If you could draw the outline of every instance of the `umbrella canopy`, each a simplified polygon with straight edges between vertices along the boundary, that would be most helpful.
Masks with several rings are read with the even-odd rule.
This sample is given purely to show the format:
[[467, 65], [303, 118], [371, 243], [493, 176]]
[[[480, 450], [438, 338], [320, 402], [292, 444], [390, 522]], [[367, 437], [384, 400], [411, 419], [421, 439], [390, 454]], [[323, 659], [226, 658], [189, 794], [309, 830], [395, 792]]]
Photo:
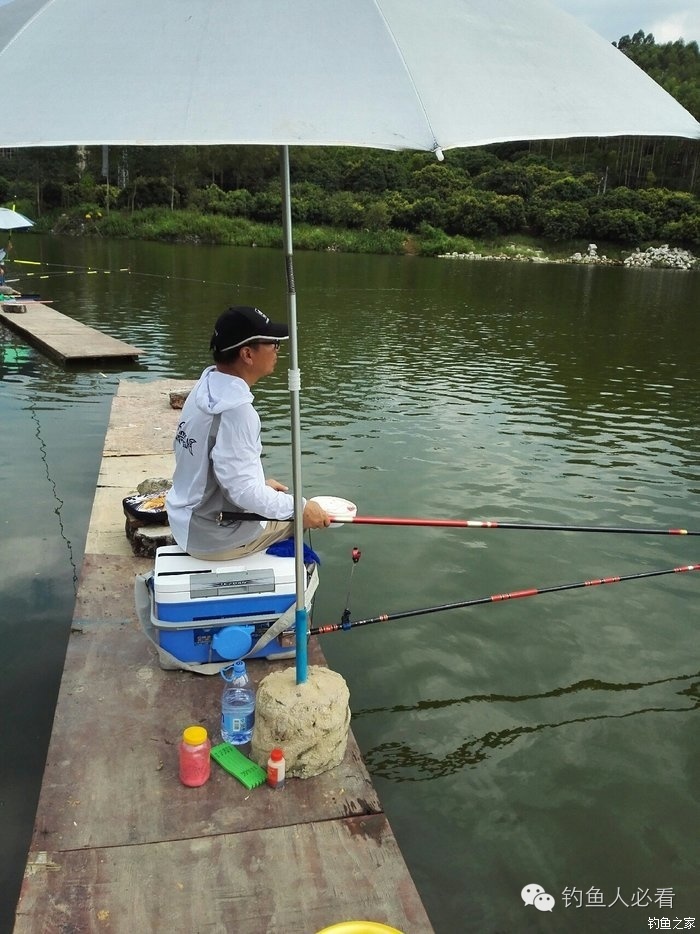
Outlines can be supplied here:
[[0, 7], [0, 83], [4, 88], [2, 146], [82, 144], [269, 144], [346, 145], [396, 149], [440, 150], [510, 140], [622, 135], [700, 136], [700, 125], [669, 95], [608, 42], [544, 0], [295, 0], [291, 5], [285, 0], [119, 0], [11, 0]]
[[511, 140], [630, 135], [700, 137], [700, 124], [642, 71], [606, 41], [544, 0], [296, 0], [60, 0], [9, 0], [0, 6], [0, 85], [5, 89], [0, 143], [3, 147], [77, 145], [275, 144], [281, 146], [290, 341], [289, 385], [291, 402], [297, 586], [297, 682], [305, 682], [307, 616], [304, 608], [299, 375], [296, 333], [296, 298], [293, 275], [288, 146], [295, 144], [353, 146], [434, 151], [440, 159], [445, 149]]
[[4, 207], [0, 207], [0, 229], [5, 230], [10, 230], [31, 227], [35, 223], [19, 212]]

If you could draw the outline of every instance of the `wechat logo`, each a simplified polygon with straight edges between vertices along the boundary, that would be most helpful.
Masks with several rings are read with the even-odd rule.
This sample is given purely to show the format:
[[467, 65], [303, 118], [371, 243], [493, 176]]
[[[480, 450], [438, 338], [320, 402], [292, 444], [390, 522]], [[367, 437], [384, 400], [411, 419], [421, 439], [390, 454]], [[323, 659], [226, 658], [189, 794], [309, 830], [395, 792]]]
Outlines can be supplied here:
[[537, 884], [527, 884], [521, 891], [521, 896], [525, 906], [533, 906], [540, 911], [547, 911], [551, 912], [555, 904], [555, 899], [545, 891], [543, 887]]

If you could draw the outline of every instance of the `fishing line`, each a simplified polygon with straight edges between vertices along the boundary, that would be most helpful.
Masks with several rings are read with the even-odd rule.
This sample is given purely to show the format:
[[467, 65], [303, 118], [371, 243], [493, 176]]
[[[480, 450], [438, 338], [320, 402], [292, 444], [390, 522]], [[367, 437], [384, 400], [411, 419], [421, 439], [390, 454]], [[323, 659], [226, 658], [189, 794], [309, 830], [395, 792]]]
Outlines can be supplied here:
[[30, 416], [36, 426], [35, 435], [39, 442], [41, 460], [44, 464], [46, 477], [49, 482], [55, 504], [54, 513], [58, 520], [60, 535], [66, 546], [70, 565], [72, 569], [72, 579], [74, 596], [77, 596], [78, 584], [78, 572], [73, 553], [72, 544], [66, 533], [62, 516], [62, 510], [65, 504], [58, 492], [56, 483], [51, 474], [48, 458], [48, 449], [43, 437], [35, 397], [29, 403]]
[[[23, 277], [34, 277], [44, 279], [72, 275], [88, 275], [122, 273], [127, 273], [133, 276], [178, 282], [182, 282], [231, 288], [261, 291], [264, 287], [257, 285], [243, 285], [238, 283], [181, 276], [143, 272], [137, 272], [128, 267], [119, 268], [115, 270], [85, 266], [43, 262], [28, 260], [15, 259], [11, 262], [20, 264], [47, 267], [54, 267], [64, 271], [43, 273], [37, 272], [29, 272], [23, 273]], [[12, 280], [7, 279], [7, 283], [19, 281], [17, 278]]]
[[390, 614], [386, 613], [373, 617], [355, 621], [346, 620], [336, 623], [310, 629], [308, 635], [316, 635], [344, 631], [367, 625], [407, 618], [455, 609], [466, 608], [509, 600], [596, 586], [634, 580], [638, 580], [665, 575], [700, 570], [700, 564], [693, 564], [667, 569], [643, 572], [632, 574], [597, 578], [579, 582], [543, 587], [537, 587], [491, 595], [479, 598]]
[[354, 571], [361, 557], [361, 550], [355, 546], [352, 549], [351, 553], [352, 565], [349, 578], [348, 587], [345, 604], [345, 608], [342, 615], [342, 620], [347, 622], [350, 618], [350, 597], [352, 586]]

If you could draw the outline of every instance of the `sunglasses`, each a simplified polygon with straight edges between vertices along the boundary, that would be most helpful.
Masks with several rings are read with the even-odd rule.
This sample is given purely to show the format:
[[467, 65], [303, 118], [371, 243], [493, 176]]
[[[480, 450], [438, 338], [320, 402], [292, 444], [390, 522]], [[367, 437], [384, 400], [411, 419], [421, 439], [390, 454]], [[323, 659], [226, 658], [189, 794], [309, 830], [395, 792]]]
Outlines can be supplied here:
[[261, 346], [272, 346], [275, 350], [279, 350], [281, 345], [281, 340], [273, 340], [269, 341], [265, 340], [261, 340], [259, 341], [253, 341], [249, 342], [246, 346], [254, 347]]

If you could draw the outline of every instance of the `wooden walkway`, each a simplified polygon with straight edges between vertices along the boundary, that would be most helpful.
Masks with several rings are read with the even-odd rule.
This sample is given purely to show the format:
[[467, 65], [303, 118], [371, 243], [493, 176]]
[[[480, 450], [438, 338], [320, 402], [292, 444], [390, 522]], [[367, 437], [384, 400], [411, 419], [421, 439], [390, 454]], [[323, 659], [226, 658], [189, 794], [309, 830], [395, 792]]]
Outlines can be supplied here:
[[[151, 568], [149, 559], [135, 557], [126, 538], [121, 501], [144, 478], [171, 476], [171, 441], [178, 414], [168, 406], [169, 392], [184, 385], [162, 380], [152, 383], [122, 381], [114, 401], [91, 519], [78, 596], [31, 847], [16, 916], [15, 934], [71, 932], [225, 932], [245, 934], [312, 934], [347, 919], [381, 922], [408, 934], [431, 934], [431, 926], [352, 735], [342, 765], [310, 780], [289, 779], [282, 791], [259, 787], [251, 792], [213, 763], [211, 780], [200, 789], [184, 788], [177, 777], [177, 747], [183, 727], [200, 721], [217, 740], [221, 678], [160, 669], [153, 649], [135, 622], [133, 576]], [[294, 662], [253, 661], [248, 668], [254, 680]], [[315, 639], [309, 645], [309, 664], [326, 664]]]
[[31, 301], [23, 303], [20, 297], [17, 301], [0, 303], [0, 322], [51, 357], [65, 364], [111, 361], [136, 360], [144, 351], [111, 337], [56, 311], [45, 304]]

